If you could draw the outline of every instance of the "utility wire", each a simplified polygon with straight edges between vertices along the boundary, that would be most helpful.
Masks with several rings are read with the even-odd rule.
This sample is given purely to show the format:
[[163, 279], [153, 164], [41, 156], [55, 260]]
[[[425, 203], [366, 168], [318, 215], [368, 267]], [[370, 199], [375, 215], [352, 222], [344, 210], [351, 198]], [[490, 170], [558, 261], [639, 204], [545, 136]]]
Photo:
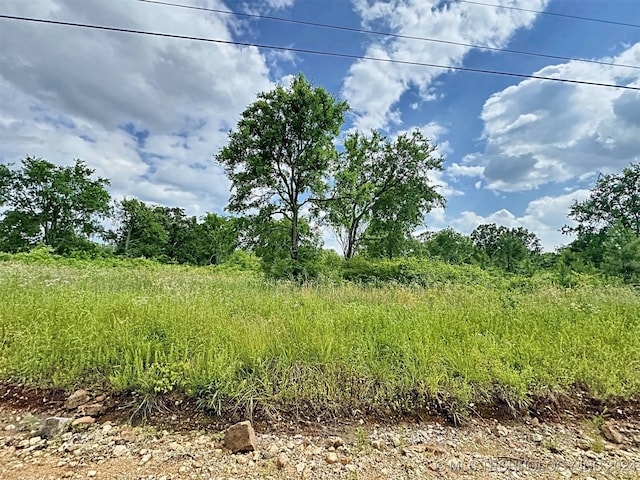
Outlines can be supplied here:
[[362, 60], [375, 61], [388, 63], [414, 66], [429, 67], [448, 70], [455, 70], [504, 76], [534, 79], [576, 84], [640, 91], [640, 87], [629, 86], [571, 79], [549, 77], [466, 67], [435, 64], [412, 61], [406, 61], [357, 55], [297, 48], [275, 46], [262, 44], [215, 39], [200, 37], [145, 31], [123, 28], [80, 23], [6, 15], [0, 13], [0, 19], [4, 19], [47, 24], [66, 26], [144, 35], [167, 38], [188, 40], [230, 45], [261, 48], [298, 53]]
[[226, 10], [181, 4], [157, 0], [135, 0], [144, 3], [195, 10], [211, 12], [228, 15], [287, 23], [329, 29], [389, 37], [461, 46], [493, 51], [538, 57], [567, 61], [576, 61], [595, 64], [636, 69], [640, 69], [640, 66], [621, 64], [578, 58], [566, 57], [548, 54], [531, 52], [486, 46], [464, 43], [431, 38], [398, 34], [351, 27], [284, 18], [280, 17], [265, 15], [236, 12]]
[[507, 9], [546, 15], [594, 22], [636, 28], [640, 28], [640, 24], [634, 24], [615, 21], [578, 16], [574, 15], [557, 13], [555, 12], [541, 11], [517, 7], [486, 3], [470, 0], [456, 0], [457, 3], [464, 3], [490, 7]]

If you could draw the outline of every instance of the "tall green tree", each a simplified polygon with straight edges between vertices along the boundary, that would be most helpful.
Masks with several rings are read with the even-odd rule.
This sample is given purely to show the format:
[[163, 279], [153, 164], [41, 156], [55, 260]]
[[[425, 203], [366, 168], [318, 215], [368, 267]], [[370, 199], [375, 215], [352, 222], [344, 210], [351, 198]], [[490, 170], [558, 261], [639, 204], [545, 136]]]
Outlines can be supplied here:
[[591, 190], [588, 198], [581, 202], [574, 202], [567, 216], [575, 221], [577, 225], [563, 227], [563, 233], [577, 233], [577, 238], [570, 244], [569, 249], [572, 254], [574, 268], [582, 268], [580, 264], [588, 266], [592, 265], [604, 273], [621, 277], [626, 282], [637, 282], [639, 277], [638, 268], [640, 261], [640, 164], [632, 164], [618, 174], [600, 175]]
[[170, 262], [196, 264], [198, 263], [197, 252], [200, 231], [196, 217], [192, 216], [187, 216], [184, 209], [179, 207], [169, 207], [157, 206], [155, 209], [159, 216], [163, 225], [164, 229], [167, 233], [167, 241], [164, 254]]
[[262, 270], [270, 277], [303, 280], [314, 278], [318, 272], [318, 264], [322, 252], [320, 247], [321, 243], [318, 232], [314, 230], [306, 219], [301, 217], [299, 227], [299, 246], [298, 259], [295, 261], [291, 259], [289, 246], [291, 225], [289, 220], [285, 218], [258, 223], [252, 222], [250, 226], [248, 248], [260, 258]]
[[118, 226], [113, 235], [116, 253], [128, 257], [160, 258], [166, 251], [169, 235], [165, 228], [165, 222], [161, 211], [135, 198], [121, 200], [117, 208], [117, 214]]
[[445, 262], [453, 264], [469, 264], [475, 262], [477, 255], [477, 251], [473, 244], [473, 241], [467, 236], [455, 231], [451, 228], [447, 228], [436, 232], [428, 232], [422, 235], [419, 254], [426, 255], [430, 257], [439, 259]]
[[4, 164], [0, 164], [0, 207], [4, 206], [4, 204], [8, 198], [9, 187], [11, 183], [12, 176], [11, 171], [8, 166]]
[[153, 258], [161, 261], [199, 265], [220, 264], [238, 247], [239, 241], [241, 219], [224, 217], [211, 213], [206, 214], [200, 222], [196, 217], [186, 215], [184, 209], [175, 207], [153, 206], [136, 199], [125, 199], [118, 205], [118, 226], [111, 236], [115, 246], [116, 253], [124, 256]]
[[574, 203], [570, 209], [568, 216], [578, 223], [576, 227], [566, 226], [562, 230], [567, 233], [575, 232], [579, 234], [594, 233], [617, 224], [633, 232], [636, 236], [640, 236], [640, 164], [632, 164], [619, 174], [600, 175], [586, 200]]
[[607, 229], [607, 238], [603, 245], [603, 249], [602, 270], [607, 274], [620, 277], [626, 283], [640, 284], [640, 236], [620, 222]]
[[429, 176], [434, 170], [442, 170], [443, 158], [435, 155], [438, 146], [433, 145], [416, 129], [410, 134], [402, 134], [392, 142], [375, 130], [367, 137], [358, 132], [348, 135], [344, 143], [344, 150], [334, 165], [333, 183], [328, 202], [324, 205], [325, 213], [324, 220], [333, 229], [340, 244], [346, 259], [352, 258], [361, 246], [365, 237], [369, 237], [368, 246], [370, 250], [380, 251], [383, 256], [395, 256], [413, 229], [422, 222], [424, 216], [432, 207], [444, 205], [444, 198], [436, 192]]
[[603, 261], [605, 246], [608, 236], [608, 231], [603, 229], [597, 232], [586, 232], [579, 233], [576, 239], [562, 250], [568, 265], [573, 269], [580, 271], [587, 269], [599, 269]]
[[471, 234], [470, 236], [474, 246], [486, 253], [491, 263], [510, 272], [514, 272], [523, 260], [540, 254], [542, 250], [540, 242], [536, 235], [523, 227], [509, 228], [492, 224], [484, 224], [478, 226]]
[[5, 210], [0, 221], [0, 248], [6, 251], [19, 251], [28, 249], [38, 243], [42, 243], [51, 247], [58, 253], [67, 253], [73, 250], [87, 248], [90, 237], [103, 231], [101, 222], [109, 213], [110, 196], [106, 189], [109, 184], [108, 180], [103, 178], [91, 179], [95, 171], [89, 168], [80, 160], [76, 160], [74, 165], [65, 167], [56, 165], [43, 159], [28, 156], [22, 162], [22, 169], [12, 169], [5, 166], [0, 169], [0, 196]]
[[283, 217], [289, 222], [288, 249], [291, 260], [299, 261], [300, 224], [304, 206], [315, 204], [325, 188], [324, 178], [331, 162], [336, 156], [334, 141], [344, 120], [344, 115], [348, 108], [347, 103], [338, 101], [323, 89], [312, 86], [301, 73], [288, 88], [279, 85], [271, 91], [260, 93], [257, 100], [244, 111], [235, 131], [230, 132], [228, 143], [216, 156], [232, 183], [232, 193], [227, 209], [233, 213], [257, 212], [258, 221]]
[[216, 265], [224, 262], [240, 245], [240, 238], [245, 228], [244, 219], [236, 217], [227, 217], [208, 212], [202, 219], [198, 226], [197, 246], [198, 262], [199, 265]]

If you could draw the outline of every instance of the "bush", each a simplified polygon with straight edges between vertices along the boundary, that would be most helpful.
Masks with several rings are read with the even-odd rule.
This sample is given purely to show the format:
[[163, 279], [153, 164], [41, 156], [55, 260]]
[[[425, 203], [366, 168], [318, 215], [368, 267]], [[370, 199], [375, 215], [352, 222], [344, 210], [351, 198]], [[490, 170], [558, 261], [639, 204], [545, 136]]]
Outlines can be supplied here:
[[391, 281], [402, 284], [414, 284], [422, 286], [432, 286], [439, 283], [477, 284], [485, 284], [495, 281], [491, 274], [475, 266], [461, 266], [453, 265], [439, 261], [421, 258], [407, 258], [391, 260], [373, 260], [356, 257], [343, 263], [342, 276], [345, 280], [368, 283], [383, 283]]
[[235, 250], [223, 263], [213, 267], [218, 270], [225, 271], [247, 271], [256, 272], [260, 271], [260, 259], [253, 254], [243, 250]]

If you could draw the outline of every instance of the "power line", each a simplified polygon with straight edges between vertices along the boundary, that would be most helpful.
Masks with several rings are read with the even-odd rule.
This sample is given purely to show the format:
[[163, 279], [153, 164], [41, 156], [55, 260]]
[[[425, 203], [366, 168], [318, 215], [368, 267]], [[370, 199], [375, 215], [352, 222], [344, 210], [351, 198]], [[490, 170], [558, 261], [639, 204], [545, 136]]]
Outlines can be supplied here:
[[556, 12], [541, 11], [516, 7], [485, 3], [471, 0], [456, 0], [456, 2], [461, 3], [473, 4], [483, 6], [513, 10], [546, 15], [594, 22], [636, 28], [640, 28], [640, 25], [608, 20], [585, 17], [567, 14], [556, 13]]
[[135, 0], [144, 3], [153, 4], [194, 10], [212, 12], [221, 14], [281, 22], [314, 27], [381, 36], [445, 44], [475, 48], [484, 50], [493, 51], [560, 60], [567, 61], [576, 61], [595, 64], [636, 69], [640, 69], [640, 66], [621, 64], [578, 58], [567, 57], [547, 54], [485, 46], [425, 37], [405, 35], [344, 26], [313, 22], [266, 15], [244, 13], [212, 8], [194, 6], [156, 0]]
[[435, 64], [411, 61], [397, 60], [349, 54], [288, 47], [284, 47], [254, 43], [233, 41], [155, 32], [137, 30], [125, 28], [96, 25], [62, 21], [15, 16], [0, 14], [0, 18], [4, 19], [91, 29], [153, 36], [158, 37], [198, 41], [212, 43], [268, 49], [298, 53], [361, 60], [375, 61], [394, 64], [427, 67], [449, 70], [455, 70], [478, 73], [552, 81], [566, 83], [623, 89], [628, 90], [640, 91], [640, 87], [570, 79], [549, 77], [466, 67]]

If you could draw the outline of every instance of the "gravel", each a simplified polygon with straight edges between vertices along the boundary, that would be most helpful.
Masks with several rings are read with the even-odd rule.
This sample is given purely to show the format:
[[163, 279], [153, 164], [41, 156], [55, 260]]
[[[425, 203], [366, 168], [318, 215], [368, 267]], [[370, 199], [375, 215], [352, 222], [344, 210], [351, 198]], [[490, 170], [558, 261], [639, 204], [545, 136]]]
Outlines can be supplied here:
[[256, 451], [234, 454], [223, 447], [224, 432], [204, 431], [185, 423], [178, 431], [161, 430], [150, 426], [133, 427], [125, 423], [96, 422], [78, 425], [48, 440], [37, 434], [47, 416], [0, 405], [0, 478], [7, 480], [62, 479], [176, 480], [181, 479], [394, 479], [625, 479], [640, 478], [640, 420], [631, 418], [606, 421], [619, 435], [619, 444], [607, 440], [594, 419], [575, 420], [564, 423], [552, 423], [530, 418], [503, 424], [491, 419], [471, 419], [464, 427], [454, 427], [440, 421], [391, 425], [363, 424], [310, 428], [301, 426], [296, 432], [285, 431], [276, 425], [269, 431], [256, 431]]

